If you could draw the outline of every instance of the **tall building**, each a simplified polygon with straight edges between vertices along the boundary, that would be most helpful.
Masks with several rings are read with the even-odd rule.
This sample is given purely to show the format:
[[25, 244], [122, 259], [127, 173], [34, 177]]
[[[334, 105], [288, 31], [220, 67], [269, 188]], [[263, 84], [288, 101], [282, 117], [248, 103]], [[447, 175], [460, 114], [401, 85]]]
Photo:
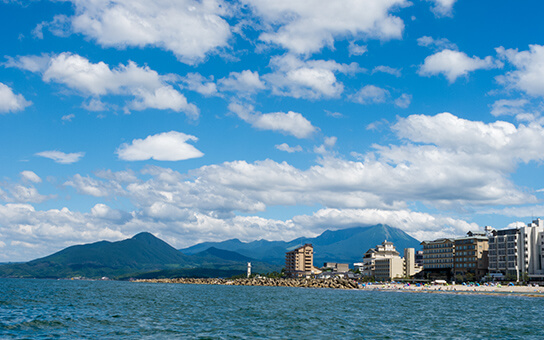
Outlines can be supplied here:
[[403, 272], [405, 277], [411, 277], [415, 275], [421, 271], [423, 269], [421, 265], [417, 262], [415, 249], [413, 248], [405, 248], [404, 251], [404, 259], [403, 264], [404, 268]]
[[458, 238], [454, 240], [455, 251], [454, 256], [454, 275], [461, 275], [464, 279], [479, 280], [487, 274], [488, 270], [488, 238], [485, 232], [468, 232], [466, 237]]
[[304, 277], [312, 275], [322, 273], [319, 269], [313, 266], [313, 248], [312, 244], [306, 244], [286, 253], [286, 275], [290, 277]]
[[443, 238], [432, 241], [423, 241], [423, 267], [425, 272], [437, 277], [440, 276], [449, 279], [453, 279], [457, 276], [461, 276], [463, 280], [478, 280], [487, 274], [488, 260], [488, 239], [485, 232], [468, 232], [467, 236], [459, 238]]
[[489, 272], [491, 276], [500, 278], [505, 277], [509, 277], [514, 278], [518, 281], [526, 278], [539, 279], [544, 279], [544, 269], [543, 265], [544, 261], [544, 220], [538, 219], [525, 226], [502, 230], [495, 230], [489, 227], [485, 227], [489, 232]]
[[453, 258], [455, 250], [454, 239], [448, 238], [442, 238], [432, 241], [424, 241], [420, 244], [423, 246], [423, 266], [425, 271], [443, 271], [445, 272], [453, 269]]

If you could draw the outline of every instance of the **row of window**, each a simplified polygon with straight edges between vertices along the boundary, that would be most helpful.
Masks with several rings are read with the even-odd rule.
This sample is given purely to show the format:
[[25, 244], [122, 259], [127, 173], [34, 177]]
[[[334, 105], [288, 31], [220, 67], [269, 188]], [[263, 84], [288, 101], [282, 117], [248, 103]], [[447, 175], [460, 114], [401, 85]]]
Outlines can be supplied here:
[[449, 253], [450, 254], [433, 254], [427, 255], [426, 253], [423, 257], [424, 259], [435, 258], [449, 258], [453, 257], [453, 254]]
[[450, 248], [454, 245], [451, 243], [442, 243], [440, 244], [426, 244], [422, 247], [424, 247], [424, 249], [442, 248]]
[[476, 267], [476, 263], [459, 263], [455, 265], [457, 266], [455, 267], [462, 268], [469, 268]]
[[465, 258], [455, 258], [455, 262], [464, 262], [477, 261], [477, 258], [475, 257], [467, 257]]

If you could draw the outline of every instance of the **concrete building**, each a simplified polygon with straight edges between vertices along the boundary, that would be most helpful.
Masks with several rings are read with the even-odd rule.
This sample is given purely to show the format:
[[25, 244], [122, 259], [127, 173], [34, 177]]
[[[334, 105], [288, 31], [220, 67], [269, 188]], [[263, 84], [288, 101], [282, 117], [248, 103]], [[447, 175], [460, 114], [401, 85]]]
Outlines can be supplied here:
[[411, 277], [422, 271], [423, 267], [419, 264], [417, 263], [415, 249], [413, 248], [405, 248], [404, 250], [403, 267], [403, 273], [405, 277]]
[[490, 275], [497, 278], [514, 278], [518, 281], [526, 279], [533, 279], [540, 280], [544, 279], [544, 270], [543, 266], [544, 260], [544, 221], [539, 218], [526, 226], [520, 226], [515, 228], [502, 230], [495, 230], [490, 227], [486, 227], [489, 239], [489, 265], [488, 267]]
[[392, 242], [384, 241], [381, 245], [377, 245], [376, 247], [365, 252], [362, 264], [353, 264], [356, 268], [358, 267], [363, 276], [372, 276], [377, 280], [381, 281], [395, 279], [414, 275], [420, 270], [415, 261], [415, 252], [414, 248], [406, 248], [404, 251], [405, 258], [401, 258], [399, 253], [395, 248]]
[[424, 270], [438, 270], [442, 271], [447, 270], [453, 270], [454, 243], [454, 239], [448, 238], [442, 238], [432, 241], [424, 241], [420, 244], [423, 246], [423, 264]]
[[456, 277], [461, 276], [463, 280], [479, 280], [487, 274], [488, 268], [488, 238], [485, 232], [468, 232], [466, 237], [460, 238], [456, 238], [454, 241], [454, 273]]
[[333, 272], [342, 272], [340, 273], [348, 272], [349, 270], [349, 264], [345, 263], [338, 263], [326, 262], [321, 269], [323, 270], [321, 271], [329, 270]]
[[375, 248], [367, 250], [363, 257], [363, 267], [360, 273], [364, 276], [375, 276], [375, 268], [376, 260], [380, 259], [395, 258], [400, 258], [399, 253], [395, 248], [392, 242], [384, 241], [381, 245], [377, 245]]
[[285, 272], [287, 276], [292, 277], [305, 277], [315, 275], [321, 273], [319, 269], [313, 266], [313, 248], [312, 244], [306, 244], [286, 253], [286, 261]]
[[399, 256], [394, 257], [379, 258], [375, 260], [374, 272], [373, 277], [378, 281], [385, 281], [403, 277], [403, 260]]

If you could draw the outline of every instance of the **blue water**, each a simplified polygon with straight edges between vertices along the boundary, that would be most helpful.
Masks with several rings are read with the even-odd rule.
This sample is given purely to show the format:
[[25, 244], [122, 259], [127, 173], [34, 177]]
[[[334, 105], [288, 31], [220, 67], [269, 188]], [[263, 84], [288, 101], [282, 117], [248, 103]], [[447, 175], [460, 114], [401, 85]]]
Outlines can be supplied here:
[[345, 338], [349, 339], [454, 338], [536, 339], [544, 337], [544, 298], [508, 296], [463, 295], [317, 289], [274, 287], [219, 286], [203, 285], [157, 284], [104, 281], [72, 281], [0, 279], [0, 338], [63, 339], [86, 338], [211, 339], [252, 339], [259, 338], [288, 339]]

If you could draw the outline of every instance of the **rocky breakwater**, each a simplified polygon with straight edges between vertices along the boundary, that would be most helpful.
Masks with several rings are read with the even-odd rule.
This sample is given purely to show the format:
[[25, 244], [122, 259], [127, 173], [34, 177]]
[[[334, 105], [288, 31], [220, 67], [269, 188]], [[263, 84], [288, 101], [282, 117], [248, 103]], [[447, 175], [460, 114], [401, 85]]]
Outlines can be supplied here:
[[226, 279], [212, 278], [184, 278], [162, 279], [148, 279], [136, 280], [133, 282], [162, 283], [198, 284], [225, 285], [250, 286], [265, 286], [288, 287], [317, 288], [350, 289], [360, 289], [359, 285], [356, 281], [339, 278], [329, 279], [299, 279], [277, 278], [260, 278], [255, 278]]

